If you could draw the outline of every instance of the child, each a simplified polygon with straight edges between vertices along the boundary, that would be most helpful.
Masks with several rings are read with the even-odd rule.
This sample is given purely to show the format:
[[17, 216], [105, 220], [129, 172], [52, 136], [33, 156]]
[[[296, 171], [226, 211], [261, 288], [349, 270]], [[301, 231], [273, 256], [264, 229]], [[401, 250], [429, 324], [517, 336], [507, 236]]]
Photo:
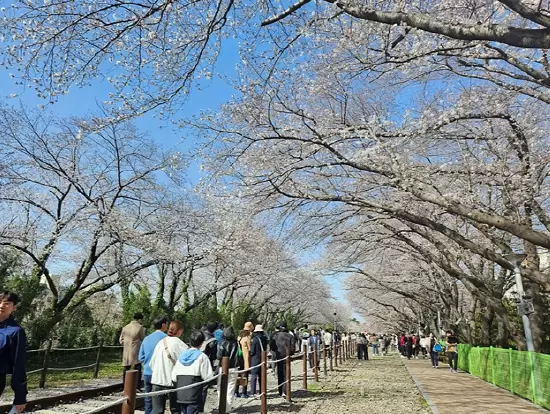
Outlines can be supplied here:
[[[200, 349], [205, 339], [204, 334], [199, 331], [195, 331], [191, 334], [189, 343], [191, 347], [183, 352], [176, 363], [172, 372], [172, 380], [176, 383], [178, 388], [205, 381], [213, 377], [213, 372], [209, 358]], [[186, 389], [177, 391], [177, 401], [181, 407], [181, 414], [198, 414], [202, 404], [202, 394], [203, 386], [196, 386]]]

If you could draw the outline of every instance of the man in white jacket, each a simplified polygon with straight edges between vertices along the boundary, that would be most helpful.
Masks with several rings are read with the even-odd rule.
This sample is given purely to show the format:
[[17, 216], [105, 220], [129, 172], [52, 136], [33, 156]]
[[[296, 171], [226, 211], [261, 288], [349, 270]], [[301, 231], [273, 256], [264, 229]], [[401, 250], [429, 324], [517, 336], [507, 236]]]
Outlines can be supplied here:
[[[174, 388], [172, 380], [172, 372], [177, 361], [181, 355], [189, 347], [178, 338], [183, 334], [183, 326], [181, 322], [176, 320], [171, 322], [169, 326], [168, 335], [156, 345], [150, 363], [150, 367], [152, 371], [152, 391], [159, 391]], [[152, 397], [153, 414], [164, 414], [167, 398], [170, 402], [170, 410], [172, 414], [180, 414], [180, 408], [177, 402], [176, 392], [159, 395]]]
[[213, 378], [213, 372], [210, 360], [200, 349], [205, 339], [204, 334], [200, 331], [193, 331], [190, 337], [189, 343], [191, 347], [183, 352], [177, 362], [172, 372], [172, 380], [178, 388], [190, 387], [177, 391], [177, 401], [180, 406], [180, 410], [181, 414], [198, 414], [200, 407], [204, 405], [202, 401], [202, 391], [203, 385], [195, 385]]

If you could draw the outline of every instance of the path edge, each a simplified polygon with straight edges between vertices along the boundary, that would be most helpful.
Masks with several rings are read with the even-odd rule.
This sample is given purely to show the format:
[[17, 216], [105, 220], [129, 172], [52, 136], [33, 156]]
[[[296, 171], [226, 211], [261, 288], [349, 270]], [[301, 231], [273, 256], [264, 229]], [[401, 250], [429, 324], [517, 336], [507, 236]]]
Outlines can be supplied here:
[[440, 414], [439, 410], [437, 406], [433, 401], [429, 395], [424, 389], [422, 384], [412, 372], [404, 361], [403, 364], [406, 368], [409, 374], [412, 378], [417, 388], [425, 400], [433, 414]]

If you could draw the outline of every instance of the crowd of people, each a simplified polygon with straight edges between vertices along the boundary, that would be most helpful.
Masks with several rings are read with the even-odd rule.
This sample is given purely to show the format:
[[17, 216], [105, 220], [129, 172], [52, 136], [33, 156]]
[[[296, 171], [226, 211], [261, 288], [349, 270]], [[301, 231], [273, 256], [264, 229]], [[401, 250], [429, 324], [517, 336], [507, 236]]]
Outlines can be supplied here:
[[458, 340], [451, 330], [447, 330], [444, 342], [439, 339], [431, 332], [428, 336], [417, 334], [403, 334], [398, 337], [398, 347], [402, 358], [417, 359], [421, 357], [425, 359], [429, 358], [433, 368], [439, 368], [439, 355], [445, 350], [449, 365], [449, 370], [454, 373], [458, 372]]
[[[231, 326], [226, 327], [216, 322], [209, 322], [199, 330], [191, 332], [187, 343], [182, 341], [183, 325], [179, 320], [169, 321], [167, 317], [159, 317], [153, 321], [154, 331], [147, 336], [142, 323], [144, 316], [136, 312], [132, 321], [122, 328], [119, 342], [123, 347], [123, 381], [131, 368], [138, 370], [138, 387], [146, 393], [158, 391], [160, 393], [145, 398], [145, 414], [164, 414], [167, 401], [172, 414], [196, 414], [204, 412], [205, 401], [210, 388], [221, 388], [215, 384], [223, 357], [228, 357], [228, 393], [217, 397], [226, 399], [226, 406], [229, 413], [234, 398], [255, 398], [261, 393], [261, 371], [262, 353], [269, 350], [270, 364], [277, 379], [279, 395], [285, 398], [286, 367], [285, 358], [303, 350], [308, 351], [310, 370], [319, 369], [321, 350], [325, 351], [327, 356], [341, 345], [346, 346], [351, 340], [357, 344], [357, 357], [361, 360], [367, 360], [370, 346], [374, 355], [385, 356], [389, 350], [398, 350], [403, 358], [430, 358], [433, 368], [439, 368], [439, 354], [445, 349], [451, 372], [457, 372], [458, 358], [458, 340], [452, 331], [447, 331], [444, 343], [431, 334], [427, 336], [410, 334], [394, 335], [382, 334], [348, 333], [322, 329], [311, 329], [306, 326], [300, 329], [289, 330], [285, 322], [281, 322], [276, 330], [268, 335], [261, 324], [246, 323], [237, 335]], [[0, 291], [0, 396], [4, 390], [7, 376], [11, 374], [11, 387], [14, 392], [13, 408], [20, 414], [25, 408], [27, 391], [26, 366], [26, 339], [25, 332], [12, 316], [20, 299], [16, 293], [8, 291]], [[193, 386], [172, 392], [165, 392], [187, 386]]]
[[[163, 414], [168, 401], [171, 413], [192, 414], [204, 412], [205, 401], [210, 388], [214, 385], [214, 378], [219, 371], [222, 358], [227, 357], [229, 362], [227, 395], [218, 397], [226, 399], [226, 408], [230, 411], [234, 398], [257, 398], [261, 392], [261, 360], [263, 351], [269, 351], [270, 363], [278, 382], [278, 394], [285, 399], [286, 366], [285, 358], [306, 349], [309, 355], [310, 368], [315, 370], [314, 349], [319, 356], [323, 346], [330, 352], [330, 345], [337, 345], [356, 339], [356, 335], [321, 329], [310, 329], [306, 326], [300, 329], [289, 330], [285, 322], [281, 322], [276, 330], [269, 335], [265, 332], [261, 324], [246, 323], [237, 335], [231, 326], [226, 327], [216, 322], [209, 322], [199, 330], [191, 332], [187, 345], [180, 338], [183, 333], [182, 323], [177, 320], [170, 321], [165, 317], [159, 317], [154, 322], [154, 332], [146, 336], [142, 323], [143, 315], [138, 312], [129, 324], [123, 327], [120, 337], [120, 342], [123, 347], [123, 380], [130, 368], [138, 370], [138, 377], [143, 379], [143, 389], [145, 393], [168, 390], [197, 384], [197, 386], [145, 398], [145, 414]], [[219, 383], [215, 388], [219, 389]]]

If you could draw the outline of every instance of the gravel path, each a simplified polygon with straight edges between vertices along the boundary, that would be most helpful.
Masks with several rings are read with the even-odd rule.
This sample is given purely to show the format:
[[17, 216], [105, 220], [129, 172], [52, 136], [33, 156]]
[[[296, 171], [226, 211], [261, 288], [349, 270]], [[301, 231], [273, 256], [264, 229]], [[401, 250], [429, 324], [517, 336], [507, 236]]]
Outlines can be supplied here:
[[[331, 414], [360, 413], [379, 414], [430, 414], [431, 412], [415, 385], [401, 359], [396, 355], [383, 357], [375, 357], [368, 361], [350, 360], [336, 368], [325, 377], [321, 368], [318, 383], [314, 382], [312, 372], [308, 371], [308, 391], [302, 390], [302, 361], [295, 361], [292, 365], [292, 402], [287, 402], [277, 394], [277, 381], [272, 371], [268, 372], [268, 413]], [[260, 413], [260, 399], [244, 399], [238, 398], [234, 400], [231, 413]], [[33, 390], [31, 398], [70, 391], [67, 388], [59, 389]], [[205, 412], [210, 413], [217, 407], [217, 393], [210, 389]], [[89, 387], [93, 384], [87, 380], [85, 383], [71, 386], [70, 392], [85, 386]], [[109, 384], [105, 379], [92, 382], [95, 386]]]
[[[354, 359], [346, 362], [324, 377], [321, 370], [318, 383], [314, 383], [312, 373], [308, 372], [308, 391], [302, 390], [301, 361], [293, 362], [292, 400], [291, 404], [277, 395], [277, 383], [271, 370], [268, 374], [268, 389], [274, 389], [268, 393], [268, 413], [331, 414], [351, 413], [356, 414], [366, 413], [373, 414], [431, 414], [430, 410], [414, 383], [401, 359], [396, 355], [372, 358], [368, 361], [360, 362]], [[260, 413], [260, 402], [256, 399], [239, 399], [234, 400], [231, 413]], [[205, 412], [210, 413], [217, 405], [217, 393], [210, 391]]]
[[[272, 393], [268, 396], [268, 413], [297, 413], [304, 414], [331, 413], [407, 414], [430, 414], [431, 412], [402, 362], [397, 355], [382, 357], [375, 357], [368, 361], [350, 360], [337, 368], [325, 378], [321, 375], [319, 383], [314, 383], [310, 377], [308, 384], [308, 391], [301, 390], [301, 379], [297, 378], [293, 383], [293, 403], [288, 403]], [[233, 411], [237, 413], [259, 413], [259, 404], [251, 403], [250, 405], [234, 404]]]

